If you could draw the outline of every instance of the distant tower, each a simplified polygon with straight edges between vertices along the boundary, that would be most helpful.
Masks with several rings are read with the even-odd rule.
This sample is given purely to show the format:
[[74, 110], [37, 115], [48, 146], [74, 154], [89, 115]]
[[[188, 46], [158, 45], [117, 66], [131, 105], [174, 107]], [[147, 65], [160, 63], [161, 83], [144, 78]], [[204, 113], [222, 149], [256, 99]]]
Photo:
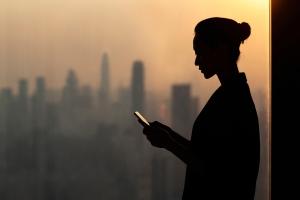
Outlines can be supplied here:
[[17, 99], [18, 103], [17, 101], [18, 105], [18, 108], [21, 113], [27, 113], [28, 111], [28, 81], [26, 79], [23, 79], [19, 80], [18, 93], [18, 97]]
[[99, 94], [100, 102], [106, 103], [105, 102], [109, 101], [110, 89], [110, 80], [109, 65], [109, 61], [107, 53], [105, 53], [102, 55], [101, 68], [101, 74], [100, 89]]
[[16, 107], [17, 109], [15, 114], [16, 114], [16, 126], [18, 133], [15, 134], [22, 134], [26, 133], [26, 134], [30, 132], [29, 127], [30, 129], [30, 125], [29, 120], [30, 122], [29, 116], [30, 118], [29, 112], [29, 108], [28, 89], [28, 81], [25, 79], [20, 79], [19, 81], [17, 98]]
[[133, 64], [132, 74], [131, 87], [131, 103], [132, 103], [131, 107], [132, 111], [136, 111], [136, 110], [142, 113], [142, 114], [145, 113], [145, 95], [144, 76], [144, 65], [142, 61], [135, 61]]
[[[196, 99], [191, 97], [191, 88], [190, 84], [178, 84], [172, 86], [171, 99], [171, 126], [174, 130], [182, 135], [189, 140], [191, 134], [192, 126], [194, 121], [193, 116], [195, 112], [194, 109], [197, 109]], [[167, 179], [168, 191], [167, 199], [180, 199], [182, 190], [182, 185], [177, 183], [184, 183], [185, 172], [185, 168], [183, 164], [177, 159], [169, 159], [168, 170], [170, 173]]]
[[10, 88], [3, 88], [5, 89], [1, 89], [0, 94], [0, 136], [3, 132], [4, 133], [6, 134], [10, 129], [15, 127], [15, 112], [16, 114], [15, 107], [15, 103], [14, 105], [15, 98]]
[[0, 137], [1, 141], [5, 143], [6, 142], [2, 137], [6, 136], [9, 131], [15, 127], [15, 111], [14, 96], [11, 89], [9, 88], [3, 88], [5, 89], [1, 89], [0, 94]]
[[73, 70], [69, 70], [66, 80], [66, 82], [63, 91], [63, 102], [64, 106], [69, 107], [77, 106], [79, 97], [79, 84], [77, 76]]
[[44, 77], [37, 77], [36, 82], [36, 95], [37, 95], [44, 99], [45, 97], [45, 89], [46, 91], [45, 86], [45, 81]]
[[[137, 172], [137, 177], [139, 177], [137, 181], [138, 186], [137, 191], [138, 189], [137, 199], [149, 200], [153, 198], [151, 198], [151, 182], [152, 174], [151, 176], [152, 167], [150, 158], [151, 156], [148, 150], [147, 152], [148, 143], [145, 138], [140, 135], [140, 137], [135, 136], [136, 140], [136, 144], [135, 145], [139, 152], [138, 156], [140, 161], [141, 162], [136, 170]], [[143, 115], [147, 116], [145, 106], [145, 95], [144, 72], [144, 65], [142, 61], [133, 61], [132, 75], [131, 84], [131, 112], [135, 111], [139, 111]], [[133, 124], [131, 125], [135, 128], [132, 130], [137, 130], [137, 127], [141, 127], [132, 116]]]
[[46, 90], [45, 81], [44, 77], [38, 77], [36, 80], [36, 88], [33, 95], [32, 100], [32, 110], [33, 126], [38, 129], [40, 130], [44, 128], [45, 128], [46, 118], [45, 120], [46, 112]]
[[8, 190], [3, 186], [7, 185], [7, 178], [9, 173], [10, 161], [10, 157], [12, 149], [10, 147], [15, 143], [13, 139], [14, 139], [13, 135], [11, 134], [13, 130], [14, 130], [16, 126], [14, 112], [14, 97], [10, 88], [3, 88], [5, 89], [1, 89], [0, 94], [0, 173], [4, 175], [0, 180], [0, 193], [5, 195], [1, 195], [4, 199], [6, 198], [5, 193], [5, 189]]
[[189, 84], [180, 84], [176, 85], [172, 85], [171, 113], [171, 122], [173, 129], [186, 136], [188, 136], [190, 128], [192, 118], [191, 116], [192, 112], [191, 108], [192, 104], [191, 92], [191, 88]]

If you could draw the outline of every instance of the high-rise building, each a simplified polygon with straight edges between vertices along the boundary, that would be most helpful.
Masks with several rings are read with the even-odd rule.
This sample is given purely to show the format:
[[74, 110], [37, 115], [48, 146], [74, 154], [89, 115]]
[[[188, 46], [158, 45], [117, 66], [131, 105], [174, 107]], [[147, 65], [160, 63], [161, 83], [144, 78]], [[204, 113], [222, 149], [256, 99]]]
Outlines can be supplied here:
[[189, 84], [180, 84], [176, 85], [172, 86], [171, 109], [171, 124], [172, 128], [180, 133], [186, 137], [189, 136], [189, 132], [191, 124], [192, 117], [191, 116], [192, 112], [191, 108], [192, 108], [191, 87]]
[[27, 113], [28, 111], [28, 81], [25, 79], [21, 79], [20, 81], [19, 79], [18, 91], [18, 95], [17, 100], [18, 108], [21, 113]]
[[10, 88], [5, 88], [1, 90], [0, 95], [0, 135], [5, 136], [10, 134], [7, 133], [11, 131], [11, 129], [16, 129], [15, 122], [15, 115], [16, 117], [15, 111], [16, 113], [15, 106], [15, 98]]
[[135, 61], [133, 64], [132, 72], [131, 87], [131, 110], [134, 111], [138, 111], [142, 113], [143, 115], [146, 111], [145, 104], [145, 90], [144, 65], [142, 61]]
[[67, 108], [73, 109], [72, 108], [77, 106], [78, 105], [79, 97], [79, 82], [76, 74], [74, 70], [69, 70], [66, 80], [65, 86], [64, 86], [63, 91], [62, 102], [63, 100], [63, 105], [66, 109]]
[[[1, 90], [0, 95], [0, 173], [5, 174], [7, 167], [7, 152], [8, 144], [12, 143], [11, 142], [10, 139], [11, 135], [10, 133], [11, 131], [15, 126], [14, 118], [13, 113], [14, 109], [14, 105], [13, 103], [14, 99], [11, 88], [5, 88]], [[3, 177], [0, 181], [0, 187], [4, 188], [6, 184], [5, 180]], [[1, 188], [0, 191], [1, 193]]]
[[16, 134], [29, 133], [30, 123], [29, 107], [28, 88], [28, 81], [25, 79], [20, 79], [19, 81], [18, 88], [18, 92], [16, 102], [16, 112], [14, 113], [16, 118], [16, 127], [18, 127], [18, 130]]
[[[191, 94], [191, 84], [177, 84], [172, 86], [171, 99], [171, 125], [172, 129], [179, 133], [181, 135], [188, 139], [190, 138], [193, 122], [194, 124], [194, 119], [197, 112], [197, 98], [193, 98]], [[185, 174], [185, 166], [179, 159], [175, 159], [170, 157], [168, 160], [168, 171], [169, 173], [167, 177], [167, 183], [168, 199], [180, 199], [182, 194]]]
[[100, 89], [99, 93], [100, 103], [105, 103], [109, 101], [110, 99], [110, 76], [109, 63], [109, 59], [107, 53], [105, 53], [102, 55], [101, 66], [101, 71], [100, 78], [101, 76], [100, 83]]
[[14, 97], [10, 88], [5, 88], [1, 90], [0, 95], [0, 115], [1, 119], [0, 121], [4, 128], [6, 128], [7, 124], [5, 123], [8, 121], [9, 115], [10, 117], [13, 111], [14, 103]]
[[45, 129], [46, 117], [46, 90], [45, 81], [44, 77], [38, 77], [36, 80], [36, 88], [32, 97], [32, 117], [33, 123], [32, 123], [35, 129], [43, 130]]
[[[148, 142], [141, 136], [135, 136], [136, 140], [136, 146], [139, 150], [138, 156], [141, 162], [138, 167], [137, 172], [137, 176], [139, 177], [137, 181], [138, 189], [138, 199], [150, 200], [152, 191], [151, 186], [151, 176], [152, 167], [151, 163], [150, 154], [147, 147]], [[142, 61], [138, 60], [133, 62], [132, 72], [131, 85], [131, 109], [130, 107], [131, 112], [138, 111], [142, 114], [147, 116], [146, 111], [145, 104], [145, 100], [144, 65]], [[133, 130], [138, 130], [138, 126], [140, 126], [134, 117], [132, 117], [133, 122], [132, 126]]]
[[112, 110], [111, 106], [110, 87], [110, 73], [109, 58], [107, 53], [103, 53], [101, 60], [100, 71], [100, 86], [98, 94], [98, 100], [97, 104], [98, 112], [97, 110], [99, 120], [106, 123], [110, 123], [112, 120]]

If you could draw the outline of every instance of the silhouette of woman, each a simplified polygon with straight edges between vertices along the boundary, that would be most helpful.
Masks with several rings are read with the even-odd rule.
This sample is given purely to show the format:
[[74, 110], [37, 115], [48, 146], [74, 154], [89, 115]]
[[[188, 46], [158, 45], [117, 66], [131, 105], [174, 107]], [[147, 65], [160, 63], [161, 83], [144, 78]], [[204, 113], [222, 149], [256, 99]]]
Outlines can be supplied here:
[[194, 122], [191, 139], [189, 140], [183, 137], [174, 131], [169, 127], [157, 121], [151, 122], [149, 126], [144, 127], [143, 132], [152, 145], [157, 147], [164, 148], [171, 152], [180, 159], [187, 165], [184, 189], [182, 199], [221, 200], [221, 199], [238, 200], [254, 200], [256, 182], [258, 173], [260, 156], [260, 147], [258, 118], [255, 106], [250, 91], [245, 74], [238, 71], [237, 62], [240, 53], [239, 47], [241, 43], [250, 36], [250, 27], [248, 23], [238, 23], [231, 19], [214, 17], [203, 20], [198, 23], [195, 28], [195, 35], [193, 41], [193, 48], [196, 55], [195, 64], [204, 75], [207, 80], [216, 74], [221, 84], [220, 87], [214, 92]]

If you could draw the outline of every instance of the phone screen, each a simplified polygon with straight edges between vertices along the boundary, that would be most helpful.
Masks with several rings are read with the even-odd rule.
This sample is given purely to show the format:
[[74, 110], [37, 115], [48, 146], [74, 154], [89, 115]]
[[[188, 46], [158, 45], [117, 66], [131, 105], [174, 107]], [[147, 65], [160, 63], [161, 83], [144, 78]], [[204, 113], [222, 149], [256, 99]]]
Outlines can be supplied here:
[[143, 120], [143, 123], [149, 126], [150, 126], [149, 122], [137, 111], [133, 113], [136, 115], [134, 116], [137, 116], [142, 122]]

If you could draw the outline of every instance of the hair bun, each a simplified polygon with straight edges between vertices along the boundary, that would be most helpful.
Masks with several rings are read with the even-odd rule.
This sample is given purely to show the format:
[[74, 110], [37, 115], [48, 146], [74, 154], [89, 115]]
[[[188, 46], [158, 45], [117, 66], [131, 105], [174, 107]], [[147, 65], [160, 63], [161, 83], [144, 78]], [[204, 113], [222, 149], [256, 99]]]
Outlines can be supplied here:
[[243, 22], [239, 24], [240, 34], [240, 41], [242, 42], [247, 39], [250, 35], [251, 33], [251, 29], [249, 24], [245, 22]]

